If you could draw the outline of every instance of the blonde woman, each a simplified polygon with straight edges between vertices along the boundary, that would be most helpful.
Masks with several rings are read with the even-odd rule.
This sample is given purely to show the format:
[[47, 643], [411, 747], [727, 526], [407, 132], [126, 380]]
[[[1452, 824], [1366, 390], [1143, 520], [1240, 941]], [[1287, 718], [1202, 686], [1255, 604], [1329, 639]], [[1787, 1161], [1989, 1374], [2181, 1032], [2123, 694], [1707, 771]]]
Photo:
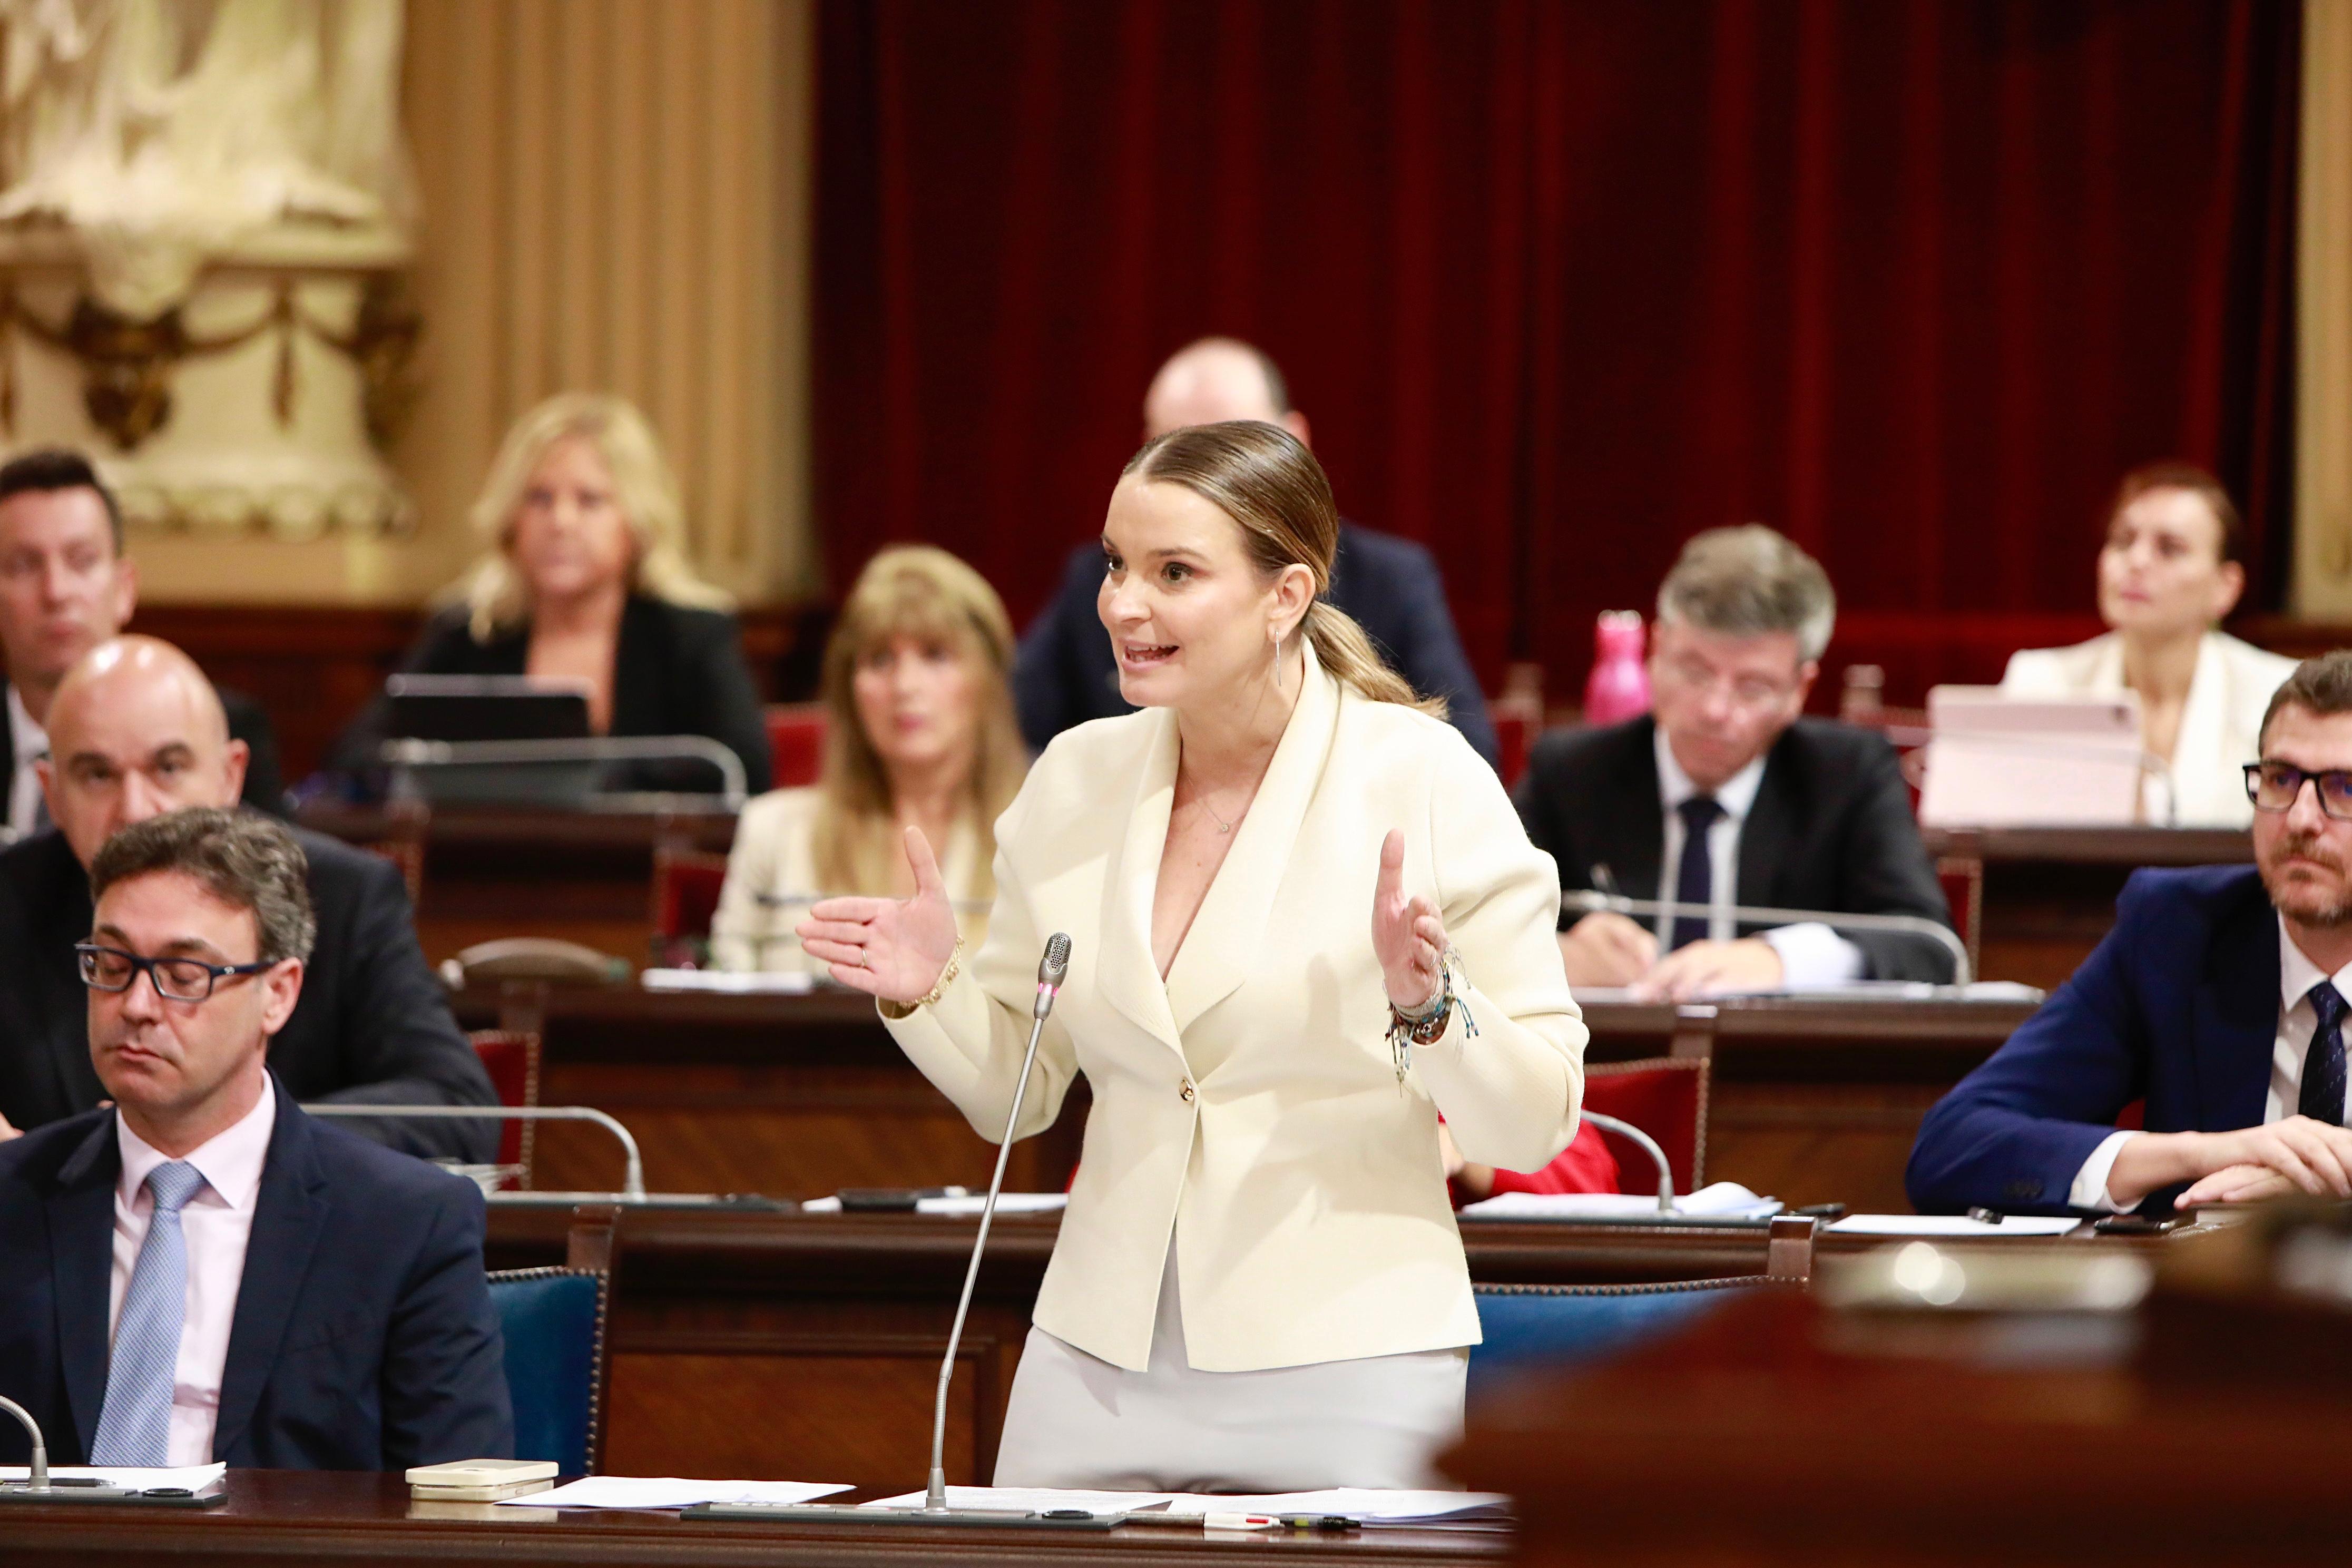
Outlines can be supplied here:
[[1465, 1159], [1516, 1171], [1542, 1170], [1578, 1128], [1585, 1034], [1554, 939], [1560, 889], [1551, 861], [1532, 847], [1492, 768], [1381, 662], [1361, 627], [1325, 600], [1339, 528], [1326, 477], [1304, 445], [1275, 425], [1236, 422], [1178, 429], [1145, 446], [1110, 494], [1097, 603], [1134, 714], [1082, 724], [1055, 737], [1001, 822], [989, 939], [963, 942], [925, 833], [906, 831], [913, 896], [829, 899], [799, 929], [835, 980], [874, 994], [898, 1046], [986, 1138], [1003, 1135], [1029, 1032], [1041, 947], [1057, 931], [1074, 940], [1016, 1136], [1050, 1126], [1080, 1071], [1093, 1092], [1083, 1155], [1005, 1414], [995, 1478], [1000, 1485], [1226, 1491], [1430, 1485], [1432, 1456], [1458, 1432], [1477, 1313], [1447, 1194], [1440, 1113]]
[[927, 545], [888, 548], [872, 559], [850, 594], [827, 647], [821, 682], [829, 721], [821, 784], [773, 792], [752, 801], [742, 813], [713, 931], [713, 960], [723, 969], [820, 973], [825, 967], [804, 955], [794, 929], [817, 897], [836, 894], [906, 896], [916, 890], [902, 845], [905, 828], [917, 827], [941, 847], [942, 875], [966, 942], [975, 947], [985, 934], [996, 819], [1017, 794], [1027, 765], [1007, 680], [1014, 637], [998, 596], [974, 570], [946, 552]]
[[[484, 554], [446, 596], [450, 602], [430, 620], [402, 667], [407, 673], [540, 676], [585, 682], [593, 731], [614, 736], [699, 735], [719, 741], [740, 758], [750, 792], [766, 790], [772, 769], [760, 702], [743, 659], [729, 595], [698, 578], [685, 558], [683, 512], [677, 487], [646, 419], [626, 399], [572, 392], [551, 398], [523, 416], [508, 434], [471, 515]], [[346, 766], [369, 766], [386, 716], [380, 704], [346, 738], [339, 752]], [[639, 787], [659, 787], [667, 779], [645, 776]]]

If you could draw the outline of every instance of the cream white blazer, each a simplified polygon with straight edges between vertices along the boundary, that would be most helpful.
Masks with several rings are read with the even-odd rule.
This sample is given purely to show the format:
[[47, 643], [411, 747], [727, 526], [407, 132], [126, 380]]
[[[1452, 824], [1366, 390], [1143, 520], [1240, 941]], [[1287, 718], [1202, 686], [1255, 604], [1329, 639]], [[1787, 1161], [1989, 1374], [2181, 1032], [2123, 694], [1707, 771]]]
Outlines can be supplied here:
[[[2169, 773], [2170, 826], [2243, 827], [2253, 815], [2244, 791], [2242, 765], [2258, 759], [2260, 723], [2272, 695], [2295, 667], [2295, 661], [2263, 650], [2218, 630], [2202, 637]], [[2028, 697], [2113, 697], [2125, 690], [2123, 639], [2111, 632], [2071, 647], [2018, 651], [2010, 660], [2000, 685], [2003, 691]], [[2148, 821], [2167, 824], [2165, 789], [2153, 781], [2144, 795]]]
[[[1039, 955], [1051, 932], [1072, 937], [1068, 978], [1047, 1026], [1018, 1135], [1050, 1126], [1076, 1072], [1084, 1071], [1094, 1097], [1078, 1174], [1034, 1315], [1038, 1328], [1130, 1371], [1147, 1368], [1161, 1270], [1173, 1237], [1189, 1363], [1198, 1371], [1248, 1371], [1475, 1344], [1480, 1333], [1437, 1141], [1441, 1110], [1466, 1159], [1517, 1170], [1538, 1170], [1567, 1145], [1578, 1125], [1586, 1030], [1568, 988], [1555, 935], [1559, 887], [1550, 858], [1532, 847], [1496, 774], [1449, 725], [1405, 707], [1365, 700], [1321, 671], [1309, 654], [1303, 691], [1255, 797], [1163, 984], [1150, 947], [1151, 907], [1171, 815], [1179, 745], [1173, 712], [1156, 709], [1079, 726], [1055, 740], [997, 826], [997, 895], [987, 942], [937, 1002], [887, 1025], [908, 1055], [992, 1142], [1002, 1136], [1030, 1026]], [[1381, 842], [1391, 827], [1406, 835], [1405, 889], [1436, 900], [1470, 988], [1442, 1040], [1416, 1051], [1401, 1083], [1385, 1038], [1389, 1010], [1370, 929]]]
[[[794, 931], [815, 900], [839, 890], [818, 889], [813, 833], [822, 792], [814, 786], [771, 791], [749, 801], [740, 814], [711, 934], [712, 962], [721, 970], [825, 973], [825, 967], [804, 953]], [[986, 935], [987, 915], [979, 892], [987, 885], [978, 831], [969, 823], [961, 823], [939, 853], [942, 877], [959, 906], [958, 920], [968, 944], [975, 945]]]

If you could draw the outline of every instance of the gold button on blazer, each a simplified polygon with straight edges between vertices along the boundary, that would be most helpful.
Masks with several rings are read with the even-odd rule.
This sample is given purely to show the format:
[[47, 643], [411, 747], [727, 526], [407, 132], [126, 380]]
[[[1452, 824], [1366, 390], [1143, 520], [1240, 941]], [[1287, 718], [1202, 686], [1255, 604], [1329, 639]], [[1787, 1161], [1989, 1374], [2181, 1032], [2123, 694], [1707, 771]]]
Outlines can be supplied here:
[[[936, 1004], [887, 1023], [908, 1057], [991, 1142], [1002, 1136], [1030, 1026], [1038, 959], [1046, 936], [1066, 931], [1074, 943], [1067, 979], [1046, 1028], [1018, 1134], [1049, 1127], [1076, 1071], [1094, 1094], [1080, 1166], [1034, 1316], [1037, 1327], [1097, 1357], [1134, 1371], [1148, 1366], [1161, 1269], [1174, 1235], [1186, 1346], [1197, 1371], [1247, 1371], [1467, 1345], [1480, 1337], [1467, 1269], [1447, 1194], [1436, 1130], [1441, 1112], [1466, 1160], [1514, 1170], [1538, 1170], [1569, 1143], [1578, 1122], [1586, 1037], [1555, 939], [1559, 883], [1549, 858], [1531, 846], [1496, 774], [1447, 724], [1400, 705], [1366, 700], [1320, 670], [1309, 652], [1302, 694], [1253, 804], [1163, 984], [1150, 947], [1151, 906], [1171, 812], [1179, 747], [1173, 712], [1157, 709], [1079, 726], [1055, 740], [997, 826], [996, 900], [984, 945]], [[1386, 1038], [1388, 1006], [1370, 931], [1381, 842], [1392, 827], [1406, 835], [1405, 886], [1438, 903], [1468, 987], [1443, 1038], [1415, 1051], [1401, 1084]]]

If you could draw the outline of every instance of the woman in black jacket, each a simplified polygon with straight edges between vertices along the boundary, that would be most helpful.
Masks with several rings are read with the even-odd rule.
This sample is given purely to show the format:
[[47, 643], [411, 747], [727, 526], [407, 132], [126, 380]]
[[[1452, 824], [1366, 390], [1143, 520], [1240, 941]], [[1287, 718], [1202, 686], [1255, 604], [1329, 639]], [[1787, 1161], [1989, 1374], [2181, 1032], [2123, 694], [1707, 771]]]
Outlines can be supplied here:
[[[486, 552], [425, 629], [401, 667], [409, 673], [538, 676], [585, 683], [593, 731], [614, 736], [701, 735], [721, 742], [740, 758], [751, 795], [771, 785], [771, 753], [757, 695], [744, 663], [729, 596], [695, 575], [682, 551], [683, 520], [677, 488], [644, 416], [623, 398], [566, 393], [532, 409], [508, 435], [472, 515]], [[344, 766], [370, 767], [389, 716], [381, 699], [345, 736], [337, 752]], [[666, 764], [626, 780], [630, 787], [711, 787], [707, 766], [690, 782]]]

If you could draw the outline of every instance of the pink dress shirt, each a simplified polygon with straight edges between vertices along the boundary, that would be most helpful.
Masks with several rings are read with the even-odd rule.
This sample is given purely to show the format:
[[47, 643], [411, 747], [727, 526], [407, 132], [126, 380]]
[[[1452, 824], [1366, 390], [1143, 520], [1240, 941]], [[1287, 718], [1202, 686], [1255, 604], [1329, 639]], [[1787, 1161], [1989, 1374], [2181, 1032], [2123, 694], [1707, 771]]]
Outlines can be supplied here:
[[[181, 1212], [187, 1259], [186, 1304], [168, 1428], [167, 1464], [176, 1467], [210, 1463], [223, 1374], [257, 1194], [275, 1121], [275, 1088], [266, 1082], [257, 1104], [245, 1117], [184, 1157], [205, 1181]], [[118, 1114], [116, 1122], [121, 1166], [116, 1194], [109, 1324], [110, 1345], [140, 1249], [150, 1226], [154, 1201], [145, 1186], [148, 1174], [169, 1159], [133, 1132]]]

